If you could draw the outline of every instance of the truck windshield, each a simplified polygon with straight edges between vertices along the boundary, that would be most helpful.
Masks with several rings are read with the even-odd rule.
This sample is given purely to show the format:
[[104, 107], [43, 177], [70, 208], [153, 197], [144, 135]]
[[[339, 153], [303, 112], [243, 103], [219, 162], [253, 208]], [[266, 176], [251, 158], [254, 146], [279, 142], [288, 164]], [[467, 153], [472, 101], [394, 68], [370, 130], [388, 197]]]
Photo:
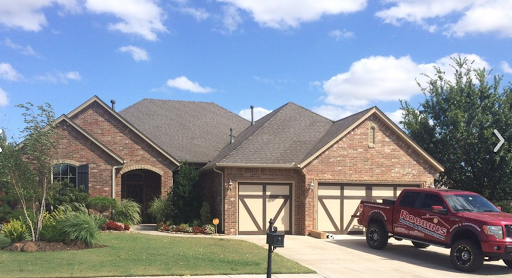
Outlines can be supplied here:
[[497, 208], [485, 198], [479, 195], [467, 194], [456, 194], [452, 195], [444, 195], [445, 199], [450, 207], [451, 207], [453, 211], [458, 212], [500, 212]]

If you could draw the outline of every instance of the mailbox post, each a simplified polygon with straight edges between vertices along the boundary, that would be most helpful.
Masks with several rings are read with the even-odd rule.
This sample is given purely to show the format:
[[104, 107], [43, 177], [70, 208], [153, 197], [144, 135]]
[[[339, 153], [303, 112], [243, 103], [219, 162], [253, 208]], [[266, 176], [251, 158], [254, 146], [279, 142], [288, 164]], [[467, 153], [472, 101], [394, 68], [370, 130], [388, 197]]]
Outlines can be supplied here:
[[284, 247], [284, 239], [285, 235], [283, 234], [278, 234], [277, 231], [277, 227], [274, 227], [274, 223], [273, 219], [270, 219], [269, 224], [269, 226], [267, 234], [266, 242], [268, 245], [268, 252], [267, 273], [267, 278], [271, 278], [272, 268], [272, 254], [275, 249], [279, 247]]

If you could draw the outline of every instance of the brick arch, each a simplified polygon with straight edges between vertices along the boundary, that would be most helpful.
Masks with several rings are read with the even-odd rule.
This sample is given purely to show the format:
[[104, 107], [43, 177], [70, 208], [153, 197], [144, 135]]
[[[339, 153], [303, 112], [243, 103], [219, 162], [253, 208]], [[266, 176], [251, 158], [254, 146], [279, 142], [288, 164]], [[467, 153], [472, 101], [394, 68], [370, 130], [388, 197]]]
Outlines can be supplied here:
[[155, 167], [148, 165], [130, 165], [132, 166], [125, 167], [124, 166], [120, 172], [121, 176], [122, 175], [127, 172], [134, 170], [139, 170], [143, 169], [152, 171], [159, 174], [161, 176], [163, 176], [164, 172], [161, 170]]

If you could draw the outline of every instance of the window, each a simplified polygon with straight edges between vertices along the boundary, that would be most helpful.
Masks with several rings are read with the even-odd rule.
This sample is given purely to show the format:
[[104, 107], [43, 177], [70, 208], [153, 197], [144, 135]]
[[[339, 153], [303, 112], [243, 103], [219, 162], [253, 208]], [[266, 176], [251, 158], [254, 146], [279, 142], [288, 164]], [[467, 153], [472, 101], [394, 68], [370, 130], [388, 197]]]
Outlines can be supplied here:
[[69, 164], [57, 164], [53, 166], [53, 170], [52, 181], [55, 182], [67, 181], [72, 184], [76, 186], [77, 186], [77, 167]]
[[421, 192], [405, 192], [401, 198], [400, 202], [400, 206], [405, 207], [410, 207], [414, 208], [417, 200], [418, 200], [420, 193]]
[[442, 209], [446, 209], [446, 206], [444, 202], [441, 197], [435, 194], [426, 194], [423, 199], [420, 205], [420, 209], [423, 209], [430, 210], [432, 206], [440, 206], [444, 208]]

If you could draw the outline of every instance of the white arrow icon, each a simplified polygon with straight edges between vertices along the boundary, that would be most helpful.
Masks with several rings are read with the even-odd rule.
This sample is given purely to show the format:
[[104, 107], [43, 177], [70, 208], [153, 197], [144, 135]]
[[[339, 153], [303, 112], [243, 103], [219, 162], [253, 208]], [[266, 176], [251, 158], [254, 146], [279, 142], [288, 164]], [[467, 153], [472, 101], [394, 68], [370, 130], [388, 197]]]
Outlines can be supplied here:
[[497, 152], [500, 148], [504, 142], [504, 139], [496, 129], [494, 129], [494, 132], [496, 136], [497, 136], [500, 141], [496, 146], [494, 149], [494, 152]]

